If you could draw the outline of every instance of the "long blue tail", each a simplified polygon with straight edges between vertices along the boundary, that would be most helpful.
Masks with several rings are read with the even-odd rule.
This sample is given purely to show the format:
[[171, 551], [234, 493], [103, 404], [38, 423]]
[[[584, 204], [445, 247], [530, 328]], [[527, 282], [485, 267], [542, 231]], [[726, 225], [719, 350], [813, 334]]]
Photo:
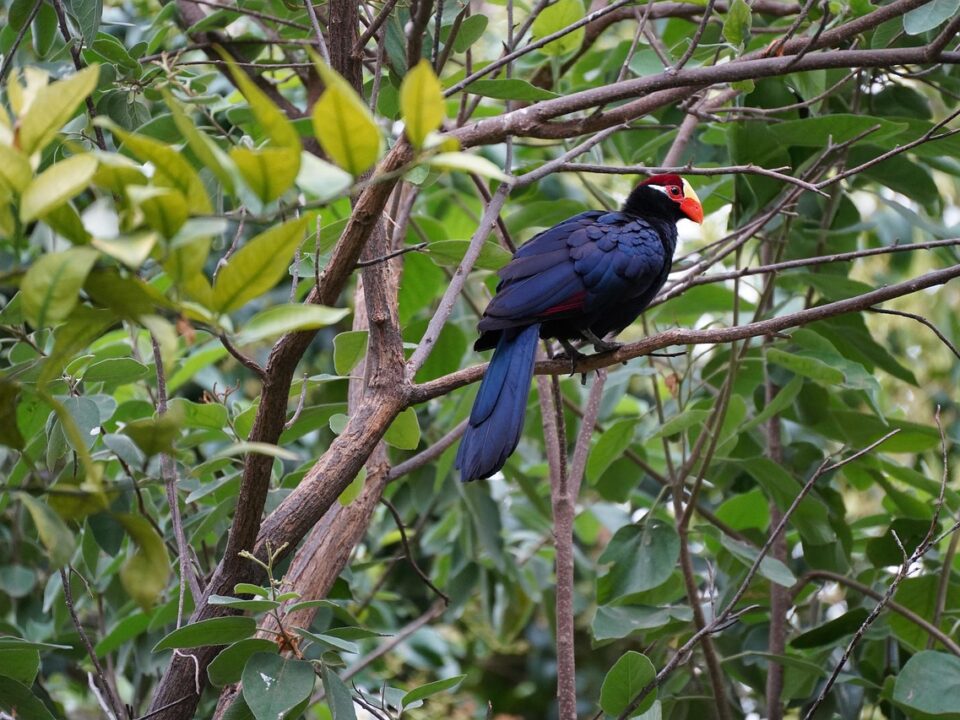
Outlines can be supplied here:
[[456, 459], [456, 467], [461, 471], [461, 480], [465, 482], [490, 476], [502, 468], [510, 454], [515, 450], [520, 438], [533, 370], [540, 325], [535, 323], [510, 336], [511, 330], [503, 331], [482, 381], [470, 415], [468, 427], [461, 441]]

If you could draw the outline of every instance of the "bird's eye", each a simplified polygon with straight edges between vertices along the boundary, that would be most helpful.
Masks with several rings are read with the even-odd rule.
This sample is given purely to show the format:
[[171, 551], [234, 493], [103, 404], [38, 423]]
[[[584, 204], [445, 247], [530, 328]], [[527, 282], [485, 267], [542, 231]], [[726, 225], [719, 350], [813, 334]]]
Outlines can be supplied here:
[[669, 189], [670, 194], [674, 196], [678, 196], [680, 194], [680, 190], [679, 187], [675, 186], [671, 186]]

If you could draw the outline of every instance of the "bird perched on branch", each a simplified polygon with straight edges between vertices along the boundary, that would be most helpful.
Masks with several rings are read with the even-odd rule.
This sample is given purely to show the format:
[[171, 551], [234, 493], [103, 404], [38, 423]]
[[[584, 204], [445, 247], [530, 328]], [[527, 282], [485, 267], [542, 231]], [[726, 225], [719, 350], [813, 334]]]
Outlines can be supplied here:
[[500, 470], [519, 442], [534, 366], [538, 337], [558, 339], [574, 365], [580, 355], [571, 342], [587, 341], [600, 353], [615, 350], [620, 344], [603, 339], [619, 333], [638, 317], [663, 285], [670, 270], [677, 239], [677, 220], [689, 219], [700, 224], [704, 216], [700, 201], [687, 181], [673, 174], [649, 177], [632, 191], [620, 212], [590, 211], [578, 214], [535, 236], [518, 250], [509, 264], [499, 271], [500, 283], [477, 328], [481, 333], [474, 346], [476, 350], [495, 349], [482, 381], [455, 461], [463, 481], [486, 478]]

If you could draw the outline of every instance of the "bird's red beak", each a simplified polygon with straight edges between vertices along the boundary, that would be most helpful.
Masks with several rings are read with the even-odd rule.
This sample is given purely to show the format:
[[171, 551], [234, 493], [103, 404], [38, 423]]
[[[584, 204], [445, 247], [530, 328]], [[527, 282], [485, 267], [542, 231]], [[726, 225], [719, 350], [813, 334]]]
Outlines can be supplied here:
[[699, 224], [703, 221], [704, 215], [701, 203], [692, 187], [684, 178], [683, 183], [684, 197], [680, 202], [680, 208], [686, 217]]

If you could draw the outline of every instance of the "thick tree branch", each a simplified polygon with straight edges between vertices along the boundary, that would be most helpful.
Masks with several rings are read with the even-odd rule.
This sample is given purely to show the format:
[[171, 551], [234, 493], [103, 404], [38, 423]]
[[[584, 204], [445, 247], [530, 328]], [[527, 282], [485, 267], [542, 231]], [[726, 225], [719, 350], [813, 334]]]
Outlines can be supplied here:
[[[960, 264], [931, 272], [910, 280], [888, 286], [857, 296], [784, 315], [735, 327], [695, 330], [676, 328], [659, 333], [634, 343], [627, 344], [612, 352], [588, 356], [578, 361], [574, 372], [583, 373], [624, 362], [671, 346], [722, 343], [773, 334], [835, 316], [864, 310], [876, 304], [943, 284], [960, 276]], [[426, 383], [413, 386], [409, 396], [409, 402], [416, 404], [444, 395], [453, 390], [479, 380], [486, 368], [485, 364], [462, 370]], [[565, 374], [571, 370], [569, 361], [550, 360], [538, 362], [535, 371], [539, 374]]]

